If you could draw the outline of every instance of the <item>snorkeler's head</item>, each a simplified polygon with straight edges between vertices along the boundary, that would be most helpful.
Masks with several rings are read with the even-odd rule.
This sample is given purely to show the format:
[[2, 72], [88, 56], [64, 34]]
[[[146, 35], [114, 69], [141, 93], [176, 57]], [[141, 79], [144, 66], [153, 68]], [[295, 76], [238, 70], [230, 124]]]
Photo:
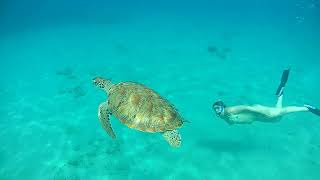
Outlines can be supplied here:
[[215, 102], [212, 107], [218, 117], [219, 117], [224, 114], [224, 112], [226, 105], [220, 100], [219, 100]]

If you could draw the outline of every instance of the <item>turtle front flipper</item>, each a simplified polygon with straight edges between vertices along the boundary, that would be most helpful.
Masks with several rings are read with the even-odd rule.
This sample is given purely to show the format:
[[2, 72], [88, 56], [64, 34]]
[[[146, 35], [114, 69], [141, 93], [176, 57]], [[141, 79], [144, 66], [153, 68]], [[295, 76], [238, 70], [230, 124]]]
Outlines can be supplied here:
[[176, 148], [180, 147], [181, 143], [181, 137], [179, 132], [177, 131], [179, 130], [173, 130], [171, 131], [166, 131], [162, 133], [162, 134], [164, 138], [172, 147]]
[[103, 128], [113, 140], [114, 138], [115, 140], [116, 136], [111, 126], [111, 124], [109, 118], [110, 113], [108, 109], [108, 106], [106, 102], [99, 104], [98, 114], [99, 120]]

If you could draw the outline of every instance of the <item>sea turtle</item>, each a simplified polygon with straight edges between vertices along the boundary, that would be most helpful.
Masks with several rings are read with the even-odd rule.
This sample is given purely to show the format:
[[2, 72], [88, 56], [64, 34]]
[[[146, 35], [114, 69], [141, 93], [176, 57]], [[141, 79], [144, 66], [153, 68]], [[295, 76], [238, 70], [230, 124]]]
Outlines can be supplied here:
[[93, 78], [93, 84], [107, 93], [108, 97], [107, 101], [100, 104], [98, 111], [98, 117], [103, 128], [111, 138], [115, 139], [116, 137], [109, 120], [109, 115], [113, 115], [117, 118], [124, 124], [130, 128], [136, 129], [145, 132], [153, 133], [157, 132], [161, 133], [166, 141], [173, 147], [179, 147], [181, 144], [181, 137], [177, 129], [181, 127], [183, 123], [183, 119], [175, 108], [175, 107], [153, 90], [141, 84], [133, 82], [122, 82], [114, 85], [110, 80], [99, 77]]

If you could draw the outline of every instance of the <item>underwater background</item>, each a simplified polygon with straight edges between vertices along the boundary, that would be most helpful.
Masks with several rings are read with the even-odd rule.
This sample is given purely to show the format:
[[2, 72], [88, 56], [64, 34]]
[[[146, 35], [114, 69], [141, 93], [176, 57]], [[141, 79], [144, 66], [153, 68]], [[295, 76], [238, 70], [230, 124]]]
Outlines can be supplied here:
[[[101, 180], [141, 179], [196, 180], [239, 180], [243, 179], [266, 180], [315, 180], [320, 179], [320, 118], [310, 113], [299, 113], [287, 115], [278, 123], [258, 123], [231, 126], [216, 117], [211, 108], [212, 103], [221, 98], [227, 105], [252, 104], [274, 105], [276, 101], [275, 93], [283, 69], [290, 67], [291, 73], [285, 90], [284, 105], [302, 105], [306, 102], [320, 107], [320, 0], [199, 0], [195, 1], [169, 0], [154, 1], [134, 0], [0, 0], [0, 180], [30, 179], [35, 180]], [[155, 90], [175, 105], [183, 117], [188, 120], [179, 131], [182, 137], [182, 146], [175, 150], [165, 142], [160, 134], [144, 133], [128, 128], [111, 116], [111, 122], [118, 139], [114, 141], [101, 128], [97, 115], [97, 108], [107, 97], [105, 93], [93, 86], [92, 79], [96, 76], [111, 78], [114, 82], [131, 81], [140, 82]]]

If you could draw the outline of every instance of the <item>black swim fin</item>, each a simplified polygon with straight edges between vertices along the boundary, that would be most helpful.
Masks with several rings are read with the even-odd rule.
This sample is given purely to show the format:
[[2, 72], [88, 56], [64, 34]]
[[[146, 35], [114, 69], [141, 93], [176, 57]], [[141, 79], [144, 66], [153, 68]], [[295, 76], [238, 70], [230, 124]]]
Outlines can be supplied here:
[[318, 116], [320, 116], [320, 109], [316, 108], [313, 106], [306, 104], [305, 103], [304, 107], [307, 107], [310, 112]]
[[277, 90], [276, 93], [277, 96], [281, 96], [283, 93], [284, 88], [288, 80], [290, 69], [285, 69], [287, 70], [284, 70], [282, 74], [281, 81], [280, 85], [279, 85]]

